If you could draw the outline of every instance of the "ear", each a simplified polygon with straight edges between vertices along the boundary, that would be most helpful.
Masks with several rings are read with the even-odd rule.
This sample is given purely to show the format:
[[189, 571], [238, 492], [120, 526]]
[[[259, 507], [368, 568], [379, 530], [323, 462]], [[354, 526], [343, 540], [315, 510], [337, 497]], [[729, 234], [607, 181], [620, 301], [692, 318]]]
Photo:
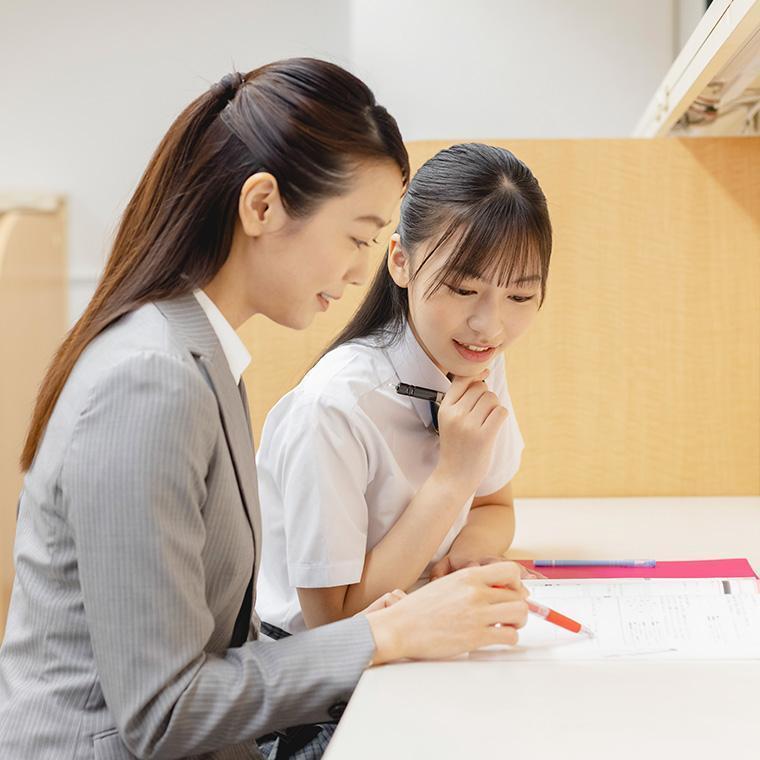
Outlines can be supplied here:
[[251, 237], [258, 237], [267, 232], [277, 231], [283, 227], [288, 217], [282, 201], [277, 180], [272, 174], [265, 172], [259, 172], [248, 177], [245, 182], [240, 192], [238, 213], [245, 234]]
[[390, 276], [399, 287], [407, 288], [411, 279], [411, 266], [410, 259], [407, 253], [401, 245], [398, 233], [394, 233], [390, 238], [389, 243], [388, 260], [387, 264]]

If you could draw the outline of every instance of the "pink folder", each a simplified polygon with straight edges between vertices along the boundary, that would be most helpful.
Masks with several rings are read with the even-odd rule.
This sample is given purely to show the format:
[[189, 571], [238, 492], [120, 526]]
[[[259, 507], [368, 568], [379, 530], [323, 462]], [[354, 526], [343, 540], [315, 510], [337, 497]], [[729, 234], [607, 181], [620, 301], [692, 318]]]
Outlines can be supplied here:
[[[557, 579], [620, 578], [758, 578], [747, 559], [734, 558], [732, 559], [721, 559], [686, 561], [658, 561], [655, 568], [598, 567], [565, 567], [553, 568], [541, 567], [535, 569], [548, 578]], [[526, 567], [533, 569], [533, 562], [529, 560], [516, 560]]]

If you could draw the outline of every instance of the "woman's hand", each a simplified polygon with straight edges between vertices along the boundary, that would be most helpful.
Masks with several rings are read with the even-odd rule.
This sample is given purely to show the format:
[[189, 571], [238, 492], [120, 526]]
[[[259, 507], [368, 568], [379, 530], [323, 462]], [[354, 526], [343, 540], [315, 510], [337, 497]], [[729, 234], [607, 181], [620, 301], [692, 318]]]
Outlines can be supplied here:
[[468, 495], [474, 491], [486, 475], [491, 461], [493, 447], [498, 433], [508, 416], [507, 410], [500, 404], [497, 396], [487, 388], [484, 382], [489, 370], [485, 370], [475, 377], [455, 377], [440, 406], [438, 417], [440, 441], [440, 457], [436, 471], [439, 476], [449, 479], [461, 486]]
[[540, 580], [547, 579], [547, 577], [538, 571], [533, 568], [529, 568], [524, 566], [525, 565], [520, 564], [521, 572], [521, 579], [526, 580]]
[[492, 644], [516, 644], [518, 637], [517, 630], [525, 624], [528, 611], [526, 600], [528, 593], [521, 583], [519, 566], [512, 562], [500, 562], [487, 565], [462, 569], [432, 582], [388, 607], [367, 614], [376, 644], [376, 650], [373, 665], [404, 658], [423, 659], [445, 658]]

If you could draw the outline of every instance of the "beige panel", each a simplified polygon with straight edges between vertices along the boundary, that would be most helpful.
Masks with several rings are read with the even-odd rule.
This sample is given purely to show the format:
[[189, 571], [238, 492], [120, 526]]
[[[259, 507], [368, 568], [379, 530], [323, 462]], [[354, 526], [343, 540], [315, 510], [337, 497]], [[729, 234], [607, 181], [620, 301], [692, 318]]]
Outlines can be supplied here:
[[[532, 329], [507, 355], [510, 386], [527, 447], [514, 490], [521, 496], [733, 495], [760, 494], [760, 138], [719, 138], [705, 139], [541, 141], [490, 141], [510, 148], [534, 170], [549, 199], [556, 235], [547, 301]], [[256, 436], [268, 408], [294, 383], [347, 318], [361, 297], [358, 291], [300, 334], [254, 319], [241, 329], [255, 360], [245, 379], [251, 392]], [[424, 142], [409, 145], [414, 168], [449, 142]]]
[[3, 368], [0, 374], [0, 636], [3, 630], [13, 575], [12, 551], [17, 503], [22, 481], [18, 460], [38, 387], [47, 366], [65, 331], [67, 302], [66, 291], [67, 281], [65, 251], [65, 206], [57, 198], [52, 211], [39, 210], [47, 204], [36, 203], [38, 209], [16, 208], [3, 196], [0, 213], [0, 354]]

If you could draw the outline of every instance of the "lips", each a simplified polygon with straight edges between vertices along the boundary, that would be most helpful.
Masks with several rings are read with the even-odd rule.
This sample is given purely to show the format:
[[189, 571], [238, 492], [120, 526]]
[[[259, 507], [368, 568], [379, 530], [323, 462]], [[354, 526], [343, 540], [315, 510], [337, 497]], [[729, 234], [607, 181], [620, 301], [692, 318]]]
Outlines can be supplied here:
[[317, 294], [317, 299], [320, 305], [321, 311], [326, 311], [329, 307], [331, 301], [335, 300], [335, 301], [339, 300], [341, 296], [334, 296], [326, 292], [321, 293]]
[[452, 340], [455, 348], [462, 357], [471, 362], [480, 363], [488, 362], [493, 356], [497, 349], [495, 346], [481, 346], [477, 344], [465, 344], [453, 339]]

